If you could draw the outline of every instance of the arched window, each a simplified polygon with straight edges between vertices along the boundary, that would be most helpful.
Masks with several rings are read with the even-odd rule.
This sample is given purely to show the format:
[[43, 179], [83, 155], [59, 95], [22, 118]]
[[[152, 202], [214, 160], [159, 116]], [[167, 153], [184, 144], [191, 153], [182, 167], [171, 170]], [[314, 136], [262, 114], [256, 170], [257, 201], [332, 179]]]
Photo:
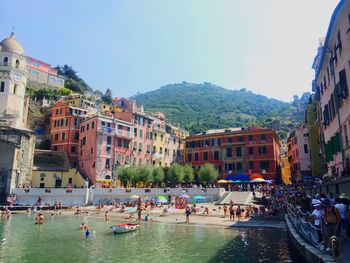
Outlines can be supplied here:
[[0, 85], [0, 92], [4, 92], [5, 87], [5, 83], [3, 80]]
[[16, 68], [18, 68], [20, 64], [20, 62], [17, 58], [16, 63]]
[[17, 84], [14, 84], [13, 94], [16, 94], [17, 88]]
[[7, 66], [8, 62], [8, 57], [4, 57], [3, 62], [4, 66]]

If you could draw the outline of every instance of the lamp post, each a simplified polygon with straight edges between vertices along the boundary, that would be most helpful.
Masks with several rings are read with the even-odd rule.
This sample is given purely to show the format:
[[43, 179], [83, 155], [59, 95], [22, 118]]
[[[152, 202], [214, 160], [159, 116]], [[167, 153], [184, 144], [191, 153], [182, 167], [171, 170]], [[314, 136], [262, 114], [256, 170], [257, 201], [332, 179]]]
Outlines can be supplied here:
[[[344, 152], [342, 135], [342, 131], [340, 114], [340, 110], [339, 106], [341, 98], [340, 98], [339, 94], [335, 94], [335, 100], [337, 100], [338, 100], [338, 104], [337, 101], [335, 101], [336, 111], [337, 113], [338, 126], [340, 138], [341, 155], [342, 163], [342, 171], [344, 174]], [[331, 69], [331, 74], [333, 74], [333, 79], [334, 91], [336, 87], [335, 73], [334, 64], [333, 65], [334, 59], [334, 52], [336, 52], [336, 50], [333, 51], [331, 48], [327, 47], [327, 52], [331, 54], [331, 64], [330, 71]]]

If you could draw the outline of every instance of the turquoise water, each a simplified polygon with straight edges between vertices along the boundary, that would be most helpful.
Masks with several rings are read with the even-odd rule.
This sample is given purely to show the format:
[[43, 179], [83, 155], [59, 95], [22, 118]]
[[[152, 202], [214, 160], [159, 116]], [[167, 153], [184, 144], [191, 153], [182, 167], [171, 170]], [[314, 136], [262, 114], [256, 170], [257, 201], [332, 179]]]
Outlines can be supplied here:
[[[288, 244], [287, 233], [283, 230], [272, 229], [264, 230], [235, 230], [211, 227], [176, 225], [170, 225], [148, 222], [141, 224], [141, 228], [138, 232], [115, 235], [111, 232], [110, 226], [115, 222], [105, 223], [102, 218], [79, 216], [63, 216], [47, 217], [44, 225], [34, 225], [34, 218], [26, 215], [15, 215], [8, 221], [3, 218], [0, 222], [0, 262], [31, 262], [35, 263], [46, 262], [148, 262], [156, 263], [161, 262], [272, 262], [301, 262], [292, 259]], [[84, 232], [80, 230], [79, 226], [84, 220], [92, 229], [92, 234], [90, 238], [85, 238]]]

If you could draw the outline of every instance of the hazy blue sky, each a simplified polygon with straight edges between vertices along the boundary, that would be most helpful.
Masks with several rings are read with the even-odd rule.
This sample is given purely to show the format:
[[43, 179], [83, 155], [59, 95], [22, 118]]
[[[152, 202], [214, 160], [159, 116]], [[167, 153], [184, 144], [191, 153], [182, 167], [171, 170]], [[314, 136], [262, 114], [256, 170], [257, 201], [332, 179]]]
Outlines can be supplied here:
[[50, 1], [44, 0], [0, 0], [1, 11], [0, 38], [7, 38], [14, 25], [17, 39], [21, 42], [27, 54], [54, 65], [61, 64], [72, 65], [91, 87], [102, 90], [112, 88], [114, 96], [130, 96], [138, 92], [144, 92], [156, 89], [163, 85], [185, 81], [197, 83], [210, 82], [231, 89], [245, 88], [267, 96], [289, 101], [295, 93], [299, 95], [304, 91], [310, 91], [314, 73], [311, 67], [318, 45], [318, 38], [326, 34], [331, 15], [339, 0], [181, 0], [172, 1], [158, 0], [137, 1], [129, 0], [120, 1], [114, 0], [105, 1], [71, 0]]

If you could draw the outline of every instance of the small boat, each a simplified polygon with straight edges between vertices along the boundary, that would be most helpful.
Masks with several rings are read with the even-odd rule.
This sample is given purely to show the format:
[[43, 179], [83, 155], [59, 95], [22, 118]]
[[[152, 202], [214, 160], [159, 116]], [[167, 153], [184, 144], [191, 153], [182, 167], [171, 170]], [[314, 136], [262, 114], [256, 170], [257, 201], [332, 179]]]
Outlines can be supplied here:
[[119, 224], [111, 227], [114, 233], [114, 234], [125, 233], [131, 232], [135, 231], [139, 229], [139, 224]]

